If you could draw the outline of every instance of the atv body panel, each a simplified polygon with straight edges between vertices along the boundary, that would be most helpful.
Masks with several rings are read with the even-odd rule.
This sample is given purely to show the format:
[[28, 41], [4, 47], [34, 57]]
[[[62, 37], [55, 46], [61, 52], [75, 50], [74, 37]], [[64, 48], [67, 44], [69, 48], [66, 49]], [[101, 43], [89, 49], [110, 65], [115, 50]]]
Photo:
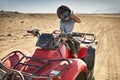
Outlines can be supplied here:
[[[69, 80], [67, 79], [75, 80], [78, 74], [83, 71], [84, 73], [86, 69], [87, 71], [87, 67], [86, 65], [83, 61], [79, 59], [80, 60], [76, 59], [67, 59], [70, 61], [68, 62], [65, 60], [64, 60], [66, 56], [61, 51], [66, 51], [68, 50], [64, 48], [65, 46], [63, 43], [60, 48], [56, 50], [49, 50], [37, 48], [31, 56], [27, 56], [21, 51], [15, 51], [11, 53], [4, 58], [2, 59], [2, 63], [9, 69], [15, 69], [20, 71], [24, 73], [29, 73], [33, 75], [34, 74], [36, 76], [40, 76], [42, 77], [36, 77], [35, 79], [35, 77], [31, 80], [47, 80], [49, 74], [50, 75], [54, 75], [56, 76], [52, 79], [55, 80], [60, 80], [58, 79], [65, 80]], [[69, 62], [69, 66], [67, 68], [65, 67], [67, 63], [67, 66]], [[66, 71], [60, 72], [65, 69], [63, 68], [66, 68], [65, 70]], [[49, 62], [49, 60], [53, 61], [54, 62]], [[38, 70], [39, 67], [40, 67], [42, 68]], [[58, 77], [57, 75], [60, 73], [60, 74]], [[46, 77], [43, 77], [43, 76], [47, 76], [47, 79]], [[63, 62], [62, 60], [63, 58]], [[68, 54], [69, 56], [69, 53]]]
[[[57, 45], [53, 48], [52, 42], [53, 43], [55, 42], [54, 37], [50, 34], [43, 34], [40, 40], [40, 34], [37, 36], [39, 37], [36, 45], [37, 45], [40, 47], [42, 46], [43, 48], [36, 48], [36, 49], [32, 54], [30, 53], [26, 53], [26, 52], [22, 50], [14, 51], [9, 54], [5, 57], [1, 59], [0, 66], [0, 73], [2, 69], [3, 71], [1, 72], [7, 72], [3, 74], [5, 74], [11, 70], [11, 69], [20, 71], [23, 75], [25, 79], [26, 80], [81, 80], [79, 79], [86, 80], [90, 80], [94, 79], [93, 75], [95, 56], [95, 47], [94, 49], [91, 45], [91, 43], [93, 43], [95, 39], [93, 34], [77, 33], [75, 33], [74, 36], [78, 36], [85, 35], [85, 39], [87, 34], [89, 36], [93, 35], [93, 39], [91, 40], [84, 39], [80, 45], [80, 49], [78, 55], [78, 59], [74, 59], [69, 48], [67, 47], [66, 43], [56, 43], [59, 45]], [[46, 39], [45, 40], [45, 41], [42, 40]], [[49, 44], [44, 44], [47, 43]], [[14, 79], [17, 80], [19, 79]], [[89, 75], [91, 76], [88, 76]]]

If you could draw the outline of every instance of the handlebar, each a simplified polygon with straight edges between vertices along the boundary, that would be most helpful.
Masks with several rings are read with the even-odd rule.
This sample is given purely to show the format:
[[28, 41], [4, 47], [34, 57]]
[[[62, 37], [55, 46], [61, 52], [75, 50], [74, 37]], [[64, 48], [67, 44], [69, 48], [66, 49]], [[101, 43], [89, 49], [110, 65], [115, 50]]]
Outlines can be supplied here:
[[[70, 33], [62, 33], [64, 34], [59, 33], [58, 38], [64, 38], [62, 37], [67, 38], [69, 39], [74, 37], [79, 41], [82, 43], [88, 43], [86, 44], [92, 43], [96, 40], [96, 36], [93, 34], [87, 33], [83, 33], [74, 32]], [[56, 33], [55, 31], [54, 33]], [[57, 32], [57, 34], [58, 34], [58, 33]], [[79, 38], [81, 39], [78, 39]]]
[[32, 35], [37, 37], [40, 36], [39, 30], [38, 29], [34, 29], [32, 30], [28, 30], [27, 33], [31, 33]]
[[[52, 34], [54, 35], [52, 36], [58, 36], [54, 38], [60, 38], [58, 39], [64, 38], [68, 38], [69, 39], [74, 37], [79, 38], [81, 39], [76, 39], [82, 43], [88, 43], [86, 44], [92, 43], [96, 40], [96, 36], [94, 34], [86, 33], [80, 33], [76, 32], [68, 33], [61, 33], [61, 31], [60, 30], [56, 30], [51, 33]], [[35, 30], [29, 30], [26, 32], [30, 33], [34, 34], [32, 35], [38, 37], [40, 36], [39, 30], [37, 29], [33, 29]]]

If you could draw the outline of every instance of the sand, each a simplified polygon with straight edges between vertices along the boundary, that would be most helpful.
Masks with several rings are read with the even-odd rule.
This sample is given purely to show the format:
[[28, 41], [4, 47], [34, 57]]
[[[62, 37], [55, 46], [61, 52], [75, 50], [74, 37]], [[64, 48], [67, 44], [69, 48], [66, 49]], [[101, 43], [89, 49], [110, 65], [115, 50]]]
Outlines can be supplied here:
[[[120, 80], [120, 14], [113, 14], [109, 15], [101, 14], [97, 15], [93, 14], [90, 15], [86, 14], [77, 14], [77, 16], [81, 19], [81, 23], [79, 24], [76, 23], [75, 26], [74, 30], [75, 32], [79, 32], [92, 33], [96, 35], [97, 39], [99, 42], [97, 46], [96, 52], [95, 71], [94, 69], [95, 80]], [[54, 30], [58, 30], [59, 28], [59, 19], [58, 19], [56, 14], [25, 14], [17, 12], [0, 12], [0, 58], [1, 58], [9, 53], [14, 50], [22, 49], [27, 51], [31, 53], [36, 49], [35, 45], [37, 38], [34, 37], [30, 35], [25, 31], [29, 30], [34, 29], [39, 29], [41, 33], [47, 32], [50, 33]]]

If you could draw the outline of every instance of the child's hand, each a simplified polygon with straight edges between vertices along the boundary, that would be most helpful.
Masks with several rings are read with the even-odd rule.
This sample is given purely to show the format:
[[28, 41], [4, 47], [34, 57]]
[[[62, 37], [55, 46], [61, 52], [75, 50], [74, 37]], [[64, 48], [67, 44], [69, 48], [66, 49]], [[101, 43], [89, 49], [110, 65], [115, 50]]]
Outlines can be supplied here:
[[70, 17], [72, 19], [74, 19], [74, 15], [72, 10]]
[[67, 38], [62, 38], [62, 40], [63, 42], [67, 41]]
[[79, 23], [81, 23], [81, 19], [80, 21], [79, 17], [75, 16], [73, 13], [73, 12], [72, 10], [70, 17], [72, 19], [76, 22]]

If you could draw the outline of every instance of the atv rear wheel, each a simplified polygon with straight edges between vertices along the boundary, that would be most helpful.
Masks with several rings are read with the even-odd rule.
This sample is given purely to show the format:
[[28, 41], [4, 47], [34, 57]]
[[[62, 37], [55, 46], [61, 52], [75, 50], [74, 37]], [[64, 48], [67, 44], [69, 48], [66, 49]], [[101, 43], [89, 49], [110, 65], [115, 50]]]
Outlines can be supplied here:
[[85, 60], [85, 62], [87, 65], [88, 70], [92, 70], [94, 68], [95, 58], [95, 50], [91, 45], [88, 49], [88, 54]]
[[95, 56], [95, 47], [94, 49], [91, 45], [88, 49], [88, 55], [85, 60], [85, 61], [87, 65], [88, 71], [87, 80], [94, 80], [94, 76], [93, 72], [94, 74], [94, 70]]
[[94, 74], [94, 70], [95, 56], [95, 47], [94, 49], [91, 45], [88, 49], [88, 53], [87, 57], [82, 59], [87, 65], [88, 72], [87, 73], [83, 72], [80, 73], [76, 79], [77, 80], [95, 80], [94, 77], [93, 72]]

